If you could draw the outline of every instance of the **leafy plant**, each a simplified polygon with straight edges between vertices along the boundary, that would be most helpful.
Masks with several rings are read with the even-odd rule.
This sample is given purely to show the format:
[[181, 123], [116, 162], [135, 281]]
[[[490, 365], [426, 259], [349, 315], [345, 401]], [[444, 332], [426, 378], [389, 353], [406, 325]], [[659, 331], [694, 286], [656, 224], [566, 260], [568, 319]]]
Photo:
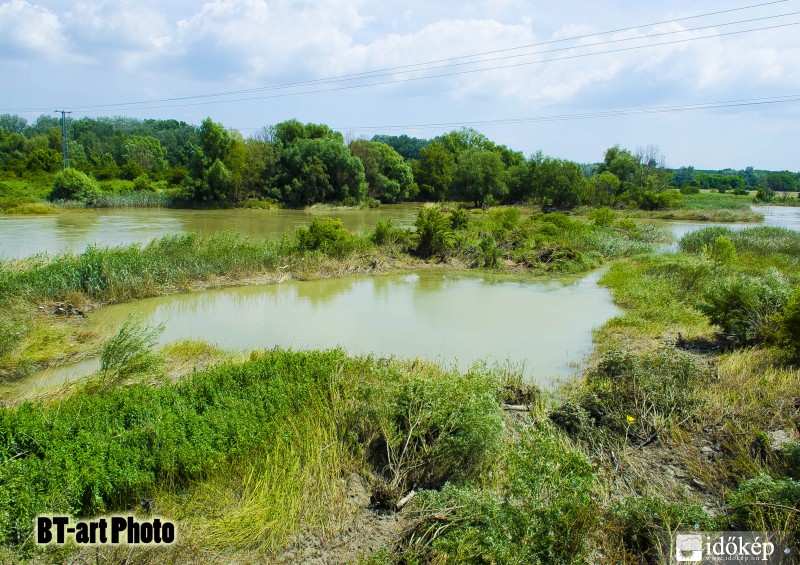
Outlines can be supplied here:
[[417, 236], [417, 240], [416, 253], [423, 258], [428, 258], [434, 255], [444, 255], [451, 246], [453, 241], [450, 222], [440, 209], [435, 207], [424, 207], [419, 210], [415, 224]]
[[712, 322], [744, 343], [762, 341], [774, 328], [774, 316], [790, 297], [790, 288], [785, 278], [777, 271], [772, 269], [762, 276], [753, 276], [738, 274], [714, 281], [704, 295], [705, 302], [698, 307], [707, 314]]
[[50, 194], [50, 200], [77, 200], [87, 202], [92, 202], [98, 191], [97, 183], [83, 172], [70, 168], [68, 168], [55, 175], [53, 182], [52, 190]]
[[163, 330], [163, 325], [154, 328], [145, 324], [139, 314], [133, 313], [125, 321], [114, 336], [109, 339], [103, 346], [100, 359], [101, 380], [104, 385], [109, 386], [116, 382], [130, 378], [135, 376], [157, 374], [163, 365], [163, 358], [154, 351], [159, 336]]

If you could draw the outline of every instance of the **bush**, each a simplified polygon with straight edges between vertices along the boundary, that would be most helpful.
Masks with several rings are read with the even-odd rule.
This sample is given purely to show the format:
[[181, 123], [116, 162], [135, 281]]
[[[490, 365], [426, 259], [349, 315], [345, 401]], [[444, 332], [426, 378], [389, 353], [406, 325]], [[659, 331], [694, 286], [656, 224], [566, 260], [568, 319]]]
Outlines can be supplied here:
[[163, 365], [163, 358], [154, 351], [159, 336], [163, 330], [163, 325], [153, 328], [147, 326], [138, 314], [130, 314], [115, 335], [104, 344], [101, 352], [100, 361], [101, 381], [103, 385], [110, 386], [116, 382], [137, 376], [159, 374]]
[[638, 354], [616, 350], [605, 353], [595, 370], [590, 373], [587, 379], [587, 389], [580, 399], [580, 403], [597, 425], [624, 436], [638, 446], [660, 439], [659, 435], [698, 412], [702, 404], [696, 393], [697, 387], [706, 381], [708, 373], [707, 368], [699, 364], [693, 356], [667, 347], [663, 347], [652, 353]]
[[711, 244], [707, 245], [704, 251], [708, 258], [712, 260], [716, 266], [720, 266], [734, 262], [736, 259], [736, 252], [735, 247], [731, 240], [723, 236], [717, 236]]
[[596, 226], [610, 226], [616, 218], [616, 214], [608, 207], [600, 207], [602, 208], [597, 208], [589, 212], [588, 217]]
[[354, 235], [344, 228], [340, 219], [326, 218], [314, 218], [308, 227], [302, 226], [297, 229], [296, 236], [298, 249], [302, 251], [320, 250], [324, 253], [338, 258], [342, 258], [353, 250], [356, 244]]
[[727, 497], [729, 529], [743, 531], [772, 531], [785, 534], [794, 539], [800, 534], [800, 482], [792, 479], [775, 479], [767, 475], [763, 474], [746, 481]]
[[375, 228], [373, 233], [370, 239], [377, 245], [390, 245], [388, 246], [399, 245], [405, 247], [411, 245], [411, 231], [407, 229], [395, 227], [390, 217], [377, 220]]
[[696, 186], [687, 185], [680, 188], [680, 193], [686, 195], [698, 194], [700, 191], [700, 187]]
[[780, 311], [775, 314], [772, 321], [774, 324], [774, 329], [769, 337], [771, 341], [775, 342], [789, 351], [795, 360], [800, 359], [800, 288], [795, 288], [792, 294]]
[[469, 224], [469, 214], [466, 209], [462, 208], [457, 208], [452, 211], [450, 218], [451, 224], [451, 229], [456, 230], [466, 229]]
[[712, 526], [711, 517], [698, 505], [687, 501], [671, 502], [655, 497], [632, 497], [612, 504], [610, 511], [613, 524], [621, 533], [622, 541], [626, 549], [643, 562], [652, 563], [664, 563], [671, 562], [671, 543], [676, 532], [697, 529], [704, 530]]
[[424, 207], [419, 210], [415, 223], [417, 238], [416, 252], [420, 257], [427, 258], [437, 255], [444, 256], [452, 245], [453, 239], [452, 233], [450, 229], [451, 225], [450, 221], [444, 216], [439, 208], [431, 207]]
[[50, 195], [50, 200], [77, 200], [91, 203], [96, 196], [98, 189], [96, 182], [84, 173], [75, 169], [69, 168], [56, 174], [53, 182], [53, 186]]
[[503, 255], [503, 250], [498, 246], [494, 237], [490, 234], [486, 234], [480, 239], [479, 246], [483, 257], [484, 267], [489, 268], [497, 267], [499, 262]]
[[444, 375], [436, 367], [426, 367], [417, 372], [406, 374], [390, 366], [371, 381], [362, 384], [354, 391], [346, 392], [352, 401], [348, 427], [356, 443], [374, 472], [374, 497], [380, 504], [391, 505], [410, 488], [440, 488], [446, 481], [465, 480], [477, 476], [492, 462], [501, 441], [503, 427], [501, 409], [496, 401], [498, 382], [488, 374], [478, 372]]
[[699, 305], [700, 310], [708, 316], [712, 323], [717, 324], [724, 332], [734, 335], [741, 343], [752, 343], [761, 341], [776, 331], [774, 316], [788, 300], [791, 290], [784, 277], [774, 269], [761, 276], [753, 276], [738, 274], [713, 281], [704, 295], [705, 302]]
[[567, 564], [590, 562], [589, 542], [599, 520], [597, 482], [590, 462], [581, 454], [569, 448], [551, 433], [543, 429], [527, 429], [511, 448], [508, 457], [507, 480], [502, 488], [502, 498], [491, 492], [447, 485], [440, 493], [424, 492], [417, 504], [417, 512], [422, 515], [406, 541], [408, 553], [424, 562], [445, 563]]

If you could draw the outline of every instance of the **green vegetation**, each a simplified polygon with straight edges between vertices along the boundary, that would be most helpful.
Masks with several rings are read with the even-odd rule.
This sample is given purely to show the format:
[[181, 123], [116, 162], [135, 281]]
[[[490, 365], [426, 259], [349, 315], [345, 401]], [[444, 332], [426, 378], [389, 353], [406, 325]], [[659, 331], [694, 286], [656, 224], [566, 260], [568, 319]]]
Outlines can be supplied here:
[[0, 518], [0, 541], [28, 555], [44, 555], [29, 542], [32, 519], [38, 512], [65, 512], [78, 517], [138, 507], [141, 498], [151, 499], [161, 509], [169, 508], [185, 534], [184, 541], [199, 553], [219, 548], [270, 553], [283, 548], [300, 526], [319, 531], [326, 523], [330, 508], [343, 496], [339, 478], [359, 472], [377, 493], [396, 496], [413, 484], [436, 486], [478, 475], [495, 459], [502, 429], [498, 380], [479, 370], [456, 376], [433, 367], [380, 362], [371, 358], [350, 359], [337, 350], [306, 353], [267, 351], [244, 363], [230, 363], [190, 375], [178, 383], [153, 387], [137, 383], [127, 387], [95, 388], [92, 383], [55, 404], [25, 403], [14, 409], [0, 408], [3, 465], [0, 495], [5, 511]]
[[[652, 250], [653, 243], [665, 238], [663, 231], [621, 220], [609, 226], [592, 225], [559, 213], [522, 215], [517, 208], [499, 208], [475, 215], [458, 209], [449, 215], [437, 207], [422, 207], [414, 230], [395, 227], [389, 222], [379, 222], [372, 234], [355, 235], [342, 227], [341, 221], [319, 217], [297, 230], [295, 237], [255, 242], [240, 234], [221, 232], [204, 239], [191, 234], [168, 235], [142, 246], [138, 245], [106, 249], [88, 247], [84, 253], [37, 257], [0, 264], [0, 305], [12, 305], [0, 309], [0, 317], [19, 339], [0, 353], [0, 375], [25, 372], [48, 361], [73, 356], [80, 350], [95, 347], [98, 336], [77, 335], [70, 324], [49, 323], [45, 316], [32, 316], [28, 313], [42, 303], [98, 304], [127, 301], [208, 286], [217, 286], [253, 276], [265, 281], [294, 277], [302, 279], [371, 270], [372, 261], [406, 267], [419, 265], [422, 259], [457, 268], [507, 269], [535, 273], [576, 273], [598, 266], [603, 262]], [[55, 330], [61, 337], [52, 339]]]
[[[759, 215], [748, 210], [753, 191], [756, 203], [778, 200], [788, 206], [787, 194], [798, 189], [798, 174], [787, 171], [742, 170], [696, 171], [691, 166], [669, 171], [659, 150], [651, 146], [634, 151], [616, 146], [607, 149], [601, 162], [588, 166], [534, 152], [527, 160], [522, 153], [496, 143], [474, 129], [454, 130], [429, 140], [398, 136], [375, 136], [372, 140], [358, 139], [345, 144], [344, 136], [324, 124], [303, 123], [293, 119], [266, 127], [249, 139], [207, 117], [198, 127], [172, 120], [143, 120], [116, 118], [68, 120], [70, 169], [60, 173], [61, 132], [56, 119], [45, 115], [30, 124], [18, 116], [0, 115], [0, 133], [0, 179], [11, 181], [44, 179], [54, 192], [27, 191], [0, 207], [33, 214], [45, 210], [10, 206], [49, 199], [74, 201], [83, 206], [163, 206], [213, 208], [247, 205], [261, 202], [296, 207], [324, 204], [358, 206], [366, 202], [394, 203], [411, 200], [434, 202], [465, 201], [477, 206], [527, 203], [560, 210], [606, 206], [654, 217], [724, 221], [758, 221]], [[8, 190], [0, 187], [1, 200]]]

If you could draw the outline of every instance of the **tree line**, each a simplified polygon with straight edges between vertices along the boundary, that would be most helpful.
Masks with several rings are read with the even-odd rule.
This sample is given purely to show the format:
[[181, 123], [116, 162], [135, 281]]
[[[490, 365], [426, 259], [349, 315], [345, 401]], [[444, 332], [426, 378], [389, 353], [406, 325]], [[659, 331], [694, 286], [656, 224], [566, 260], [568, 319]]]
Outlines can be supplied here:
[[586, 165], [543, 155], [540, 151], [526, 158], [523, 153], [493, 142], [480, 132], [467, 128], [449, 132], [432, 139], [382, 135], [371, 138], [349, 140], [326, 125], [289, 120], [264, 128], [249, 138], [208, 118], [197, 126], [174, 120], [143, 120], [122, 117], [69, 119], [68, 124], [69, 169], [62, 173], [60, 119], [43, 115], [31, 123], [16, 115], [4, 114], [0, 116], [0, 180], [55, 174], [53, 198], [84, 198], [98, 188], [94, 181], [125, 180], [127, 190], [168, 190], [183, 202], [213, 205], [236, 205], [253, 199], [299, 207], [320, 203], [360, 204], [373, 202], [392, 203], [407, 201], [467, 201], [479, 207], [491, 204], [530, 202], [563, 210], [585, 205], [652, 209], [666, 207], [674, 200], [675, 187], [688, 194], [703, 189], [742, 191], [759, 188], [767, 192], [798, 190], [798, 173], [761, 171], [749, 167], [741, 171], [697, 171], [691, 166], [670, 171], [656, 146], [633, 151], [617, 146], [609, 148], [600, 163]]

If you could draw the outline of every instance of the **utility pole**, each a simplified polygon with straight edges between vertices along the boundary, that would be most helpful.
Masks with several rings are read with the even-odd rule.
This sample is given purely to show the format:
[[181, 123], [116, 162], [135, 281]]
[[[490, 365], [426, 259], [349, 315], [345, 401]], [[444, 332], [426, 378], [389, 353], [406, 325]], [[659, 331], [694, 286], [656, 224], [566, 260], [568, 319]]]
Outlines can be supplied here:
[[62, 169], [64, 170], [69, 167], [69, 159], [68, 138], [66, 116], [67, 114], [71, 114], [71, 111], [61, 110], [55, 110], [54, 112], [61, 114], [61, 123], [62, 145], [62, 157], [63, 165]]

